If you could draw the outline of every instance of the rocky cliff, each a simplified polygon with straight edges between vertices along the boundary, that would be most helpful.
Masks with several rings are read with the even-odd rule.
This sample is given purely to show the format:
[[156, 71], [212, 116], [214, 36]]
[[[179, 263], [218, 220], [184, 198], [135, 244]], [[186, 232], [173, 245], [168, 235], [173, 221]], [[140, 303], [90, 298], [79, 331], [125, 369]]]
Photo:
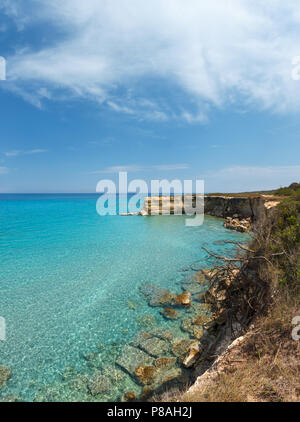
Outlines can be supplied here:
[[[222, 218], [232, 217], [239, 219], [251, 219], [251, 221], [256, 221], [272, 212], [279, 202], [276, 198], [266, 195], [238, 197], [234, 196], [212, 196], [208, 195], [204, 197], [204, 210], [205, 214]], [[146, 197], [144, 201], [144, 206], [141, 213], [143, 216], [163, 214], [163, 208], [169, 206], [171, 215], [180, 212], [183, 214], [188, 214], [184, 206], [184, 196], [156, 196], [154, 197]], [[188, 197], [190, 200], [194, 207], [196, 203], [196, 198], [203, 200], [203, 196], [196, 197], [196, 195], [193, 195]]]

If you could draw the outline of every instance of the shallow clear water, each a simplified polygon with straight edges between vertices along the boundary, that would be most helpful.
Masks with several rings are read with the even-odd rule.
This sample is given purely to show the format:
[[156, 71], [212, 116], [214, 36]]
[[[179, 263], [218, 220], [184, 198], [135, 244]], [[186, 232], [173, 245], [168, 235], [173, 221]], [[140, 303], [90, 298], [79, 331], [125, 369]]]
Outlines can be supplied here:
[[[247, 236], [224, 229], [222, 220], [206, 216], [204, 225], [200, 227], [185, 227], [185, 217], [178, 216], [130, 217], [114, 216], [100, 217], [96, 212], [96, 195], [0, 195], [0, 315], [6, 319], [7, 329], [7, 341], [0, 341], [0, 364], [11, 367], [12, 375], [2, 395], [13, 393], [25, 400], [33, 400], [43, 391], [42, 386], [54, 385], [58, 393], [56, 399], [65, 399], [59, 388], [63, 369], [70, 366], [76, 371], [85, 371], [87, 362], [82, 355], [102, 348], [106, 349], [127, 343], [144, 326], [141, 317], [146, 314], [152, 314], [159, 325], [174, 326], [174, 322], [166, 322], [157, 310], [149, 307], [138, 290], [142, 282], [147, 282], [180, 292], [182, 279], [186, 274], [183, 269], [194, 263], [204, 268], [210, 265], [201, 244], [214, 252], [229, 255], [233, 253], [232, 246], [222, 244], [223, 239], [245, 240]], [[126, 387], [131, 387], [132, 381], [128, 378]], [[117, 395], [106, 397], [115, 400]]]

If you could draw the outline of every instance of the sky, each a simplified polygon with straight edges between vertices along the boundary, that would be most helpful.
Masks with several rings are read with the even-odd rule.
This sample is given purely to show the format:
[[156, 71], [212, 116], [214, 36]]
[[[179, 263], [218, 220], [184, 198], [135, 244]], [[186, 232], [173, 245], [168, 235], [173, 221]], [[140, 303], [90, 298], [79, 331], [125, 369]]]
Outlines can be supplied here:
[[[204, 179], [206, 192], [238, 192], [276, 188], [300, 180], [300, 5], [299, 1], [259, 0], [188, 0], [63, 0], [0, 0], [0, 56], [6, 60], [6, 80], [0, 80], [0, 193], [95, 192], [98, 181], [104, 178], [116, 180], [118, 171], [128, 171], [128, 179], [181, 179]], [[0, 60], [0, 76], [4, 62]]]

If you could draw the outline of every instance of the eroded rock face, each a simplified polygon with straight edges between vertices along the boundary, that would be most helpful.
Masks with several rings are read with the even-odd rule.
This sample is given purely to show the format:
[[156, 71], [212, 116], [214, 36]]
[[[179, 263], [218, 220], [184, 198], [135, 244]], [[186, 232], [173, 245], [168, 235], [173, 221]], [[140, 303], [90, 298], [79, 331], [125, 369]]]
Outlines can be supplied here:
[[6, 386], [6, 384], [11, 375], [11, 371], [10, 368], [4, 366], [0, 366], [0, 389], [1, 389]]
[[224, 223], [224, 227], [229, 229], [238, 231], [243, 233], [247, 233], [250, 232], [251, 228], [251, 218], [240, 220], [236, 218], [227, 217]]
[[135, 371], [137, 367], [142, 366], [151, 366], [154, 362], [154, 358], [142, 350], [137, 348], [130, 345], [126, 345], [123, 350], [120, 357], [117, 359], [116, 364], [132, 376], [135, 376]]
[[107, 393], [110, 391], [111, 386], [109, 381], [100, 371], [96, 371], [89, 381], [88, 384], [88, 388], [91, 394], [94, 395], [100, 394]]
[[143, 284], [140, 289], [141, 293], [146, 297], [150, 306], [155, 307], [159, 307], [172, 306], [174, 303], [175, 298], [175, 294], [168, 290], [160, 287], [149, 284]]

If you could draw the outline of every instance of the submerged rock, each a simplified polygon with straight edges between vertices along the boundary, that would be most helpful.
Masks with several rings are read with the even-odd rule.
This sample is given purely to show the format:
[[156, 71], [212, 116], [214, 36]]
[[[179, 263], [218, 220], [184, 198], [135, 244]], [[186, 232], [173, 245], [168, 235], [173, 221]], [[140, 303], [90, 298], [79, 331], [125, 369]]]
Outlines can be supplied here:
[[112, 383], [113, 384], [117, 384], [121, 382], [125, 379], [125, 373], [120, 370], [112, 366], [104, 366], [102, 372], [103, 376], [109, 379]]
[[165, 308], [159, 312], [167, 319], [170, 320], [174, 320], [178, 319], [180, 315], [179, 314], [177, 311], [172, 308]]
[[136, 376], [139, 382], [143, 385], [149, 385], [154, 383], [155, 381], [156, 376], [158, 372], [158, 370], [156, 367], [152, 366], [140, 366], [136, 368], [135, 373]]
[[179, 357], [183, 354], [187, 353], [188, 350], [192, 340], [184, 338], [176, 338], [172, 343], [172, 354], [173, 352], [174, 356]]
[[177, 358], [175, 357], [161, 357], [157, 359], [156, 358], [155, 365], [156, 367], [162, 369], [169, 369], [175, 366], [176, 362], [177, 362]]
[[202, 285], [196, 282], [187, 282], [182, 284], [182, 288], [189, 291], [192, 295], [198, 294], [204, 291], [204, 289]]
[[1, 389], [6, 386], [6, 384], [11, 375], [11, 369], [7, 367], [3, 366], [0, 366], [0, 389]]
[[150, 306], [155, 307], [169, 306], [173, 304], [174, 304], [175, 298], [176, 297], [174, 293], [173, 293], [167, 289], [152, 285], [153, 284], [143, 284], [140, 288], [141, 293], [146, 297]]
[[94, 395], [100, 394], [102, 393], [106, 393], [110, 391], [111, 387], [109, 380], [99, 371], [96, 371], [92, 377], [90, 379], [88, 383], [88, 388], [91, 394]]
[[139, 326], [140, 325], [142, 327], [155, 327], [153, 326], [157, 325], [157, 321], [154, 315], [150, 314], [147, 314], [139, 316], [136, 320]]
[[120, 356], [116, 361], [116, 364], [134, 377], [136, 368], [140, 366], [151, 366], [154, 361], [153, 357], [146, 353], [142, 350], [137, 348], [127, 344], [124, 348]]
[[1, 400], [0, 401], [3, 402], [8, 402], [6, 403], [13, 402], [21, 402], [21, 398], [17, 396], [14, 395], [14, 394], [11, 394], [3, 396]]
[[150, 335], [156, 337], [166, 340], [170, 342], [173, 339], [174, 335], [173, 331], [165, 328], [157, 327], [148, 332]]
[[170, 348], [170, 347], [169, 343], [165, 340], [161, 339], [157, 337], [153, 337], [148, 339], [143, 340], [139, 343], [139, 347], [145, 351], [147, 353], [152, 356], [157, 357], [169, 352]]

